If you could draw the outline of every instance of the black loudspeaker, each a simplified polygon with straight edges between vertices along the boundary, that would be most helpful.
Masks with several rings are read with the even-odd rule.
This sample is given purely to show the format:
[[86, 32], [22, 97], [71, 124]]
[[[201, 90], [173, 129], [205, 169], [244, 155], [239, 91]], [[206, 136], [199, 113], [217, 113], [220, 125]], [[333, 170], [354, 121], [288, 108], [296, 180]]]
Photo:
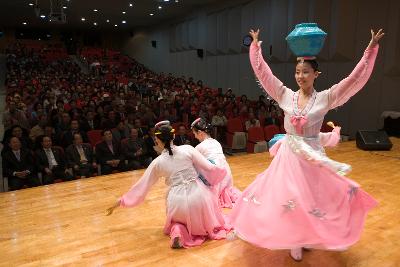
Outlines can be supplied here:
[[151, 42], [152, 47], [156, 48], [157, 46], [157, 41], [153, 40]]
[[199, 58], [203, 58], [204, 54], [204, 50], [202, 49], [197, 49], [197, 55]]
[[388, 136], [385, 131], [360, 130], [359, 130], [356, 135], [356, 143], [357, 147], [363, 150], [389, 150], [391, 149], [393, 145], [389, 139]]

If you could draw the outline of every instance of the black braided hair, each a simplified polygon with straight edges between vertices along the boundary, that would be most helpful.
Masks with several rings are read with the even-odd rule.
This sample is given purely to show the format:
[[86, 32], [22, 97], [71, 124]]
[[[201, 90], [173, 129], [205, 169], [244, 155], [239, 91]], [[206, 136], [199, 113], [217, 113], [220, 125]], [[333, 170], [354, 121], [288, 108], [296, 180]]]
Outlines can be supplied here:
[[317, 61], [315, 60], [317, 59], [303, 59], [305, 60], [298, 61], [297, 64], [300, 63], [308, 63], [314, 71], [319, 71], [319, 65]]
[[164, 144], [164, 148], [168, 150], [169, 154], [169, 155], [173, 155], [173, 153], [171, 147], [171, 142], [174, 138], [174, 131], [172, 127], [171, 126], [169, 121], [164, 121], [157, 123], [155, 126], [155, 133], [156, 137], [162, 141], [165, 145]]
[[202, 131], [208, 134], [209, 135], [211, 135], [213, 127], [212, 125], [202, 118], [197, 118], [191, 125], [191, 127], [195, 132]]

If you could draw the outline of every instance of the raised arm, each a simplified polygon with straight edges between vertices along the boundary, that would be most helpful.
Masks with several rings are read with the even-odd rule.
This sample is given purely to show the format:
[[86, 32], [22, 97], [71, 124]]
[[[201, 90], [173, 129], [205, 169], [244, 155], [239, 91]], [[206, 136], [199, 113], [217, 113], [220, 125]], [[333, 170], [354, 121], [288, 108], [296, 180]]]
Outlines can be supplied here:
[[257, 78], [266, 92], [275, 100], [279, 103], [282, 95], [287, 88], [283, 84], [278, 78], [274, 76], [270, 68], [265, 61], [262, 55], [261, 45], [262, 41], [258, 41], [259, 29], [255, 33], [252, 29], [249, 34], [253, 37], [253, 41], [250, 47], [250, 51], [249, 55], [251, 64]]
[[121, 207], [132, 207], [136, 206], [140, 204], [144, 201], [145, 197], [150, 189], [157, 181], [159, 177], [157, 162], [157, 159], [153, 160], [140, 179], [137, 183], [132, 186], [130, 190], [121, 197], [119, 201]]
[[219, 167], [213, 164], [209, 161], [198, 151], [195, 148], [191, 147], [190, 152], [192, 156], [192, 160], [195, 167], [198, 172], [202, 174], [206, 178], [210, 185], [214, 185], [220, 183], [218, 182], [222, 181], [226, 174], [226, 169], [224, 168]]
[[380, 29], [376, 34], [371, 30], [372, 38], [361, 59], [349, 76], [330, 88], [328, 94], [329, 92], [329, 105], [330, 109], [332, 109], [342, 105], [345, 103], [353, 96], [364, 87], [368, 80], [372, 72], [379, 48], [378, 41], [383, 37], [384, 33]]

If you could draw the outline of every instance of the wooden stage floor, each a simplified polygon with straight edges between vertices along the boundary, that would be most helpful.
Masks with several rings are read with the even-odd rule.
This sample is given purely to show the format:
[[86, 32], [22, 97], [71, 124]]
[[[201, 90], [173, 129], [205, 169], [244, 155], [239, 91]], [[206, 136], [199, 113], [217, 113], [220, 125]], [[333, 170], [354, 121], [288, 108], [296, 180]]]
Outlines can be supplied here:
[[[353, 172], [348, 176], [361, 184], [363, 188], [379, 201], [380, 205], [369, 214], [361, 240], [346, 252], [309, 251], [305, 253], [302, 263], [294, 262], [289, 256], [287, 251], [271, 251], [255, 247], [241, 240], [227, 241], [208, 241], [199, 247], [189, 249], [175, 250], [169, 248], [169, 238], [162, 233], [165, 216], [164, 198], [166, 187], [161, 179], [150, 192], [144, 204], [134, 209], [119, 209], [110, 217], [105, 216], [104, 210], [109, 206], [138, 179], [143, 171], [130, 172], [88, 179], [0, 194], [0, 266], [183, 266], [230, 266], [310, 266], [327, 267], [334, 266], [385, 267], [400, 266], [400, 139], [392, 139], [394, 146], [390, 152], [373, 152], [357, 150], [354, 142], [343, 142], [336, 148], [327, 151], [332, 158], [353, 165]], [[228, 159], [233, 172], [236, 186], [243, 190], [253, 179], [256, 175], [267, 167], [271, 160], [267, 153], [229, 157]]]

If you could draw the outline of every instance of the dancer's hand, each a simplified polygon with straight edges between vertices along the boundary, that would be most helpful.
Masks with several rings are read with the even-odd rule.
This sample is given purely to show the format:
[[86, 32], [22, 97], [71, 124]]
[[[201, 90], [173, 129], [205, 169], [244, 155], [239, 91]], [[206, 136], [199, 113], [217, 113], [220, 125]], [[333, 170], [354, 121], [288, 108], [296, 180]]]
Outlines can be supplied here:
[[330, 122], [326, 122], [328, 123], [326, 124], [332, 128], [335, 128], [336, 127], [332, 121], [328, 121]]
[[249, 33], [253, 39], [253, 42], [257, 43], [258, 41], [258, 36], [260, 31], [258, 28], [257, 31], [254, 31], [252, 28]]
[[371, 28], [371, 40], [368, 46], [368, 48], [372, 48], [376, 46], [381, 38], [383, 37], [385, 33], [384, 34], [383, 29], [381, 29], [375, 34], [373, 30]]
[[115, 209], [120, 206], [120, 201], [117, 201], [114, 205], [106, 210], [106, 216], [108, 216], [112, 214], [114, 210]]

